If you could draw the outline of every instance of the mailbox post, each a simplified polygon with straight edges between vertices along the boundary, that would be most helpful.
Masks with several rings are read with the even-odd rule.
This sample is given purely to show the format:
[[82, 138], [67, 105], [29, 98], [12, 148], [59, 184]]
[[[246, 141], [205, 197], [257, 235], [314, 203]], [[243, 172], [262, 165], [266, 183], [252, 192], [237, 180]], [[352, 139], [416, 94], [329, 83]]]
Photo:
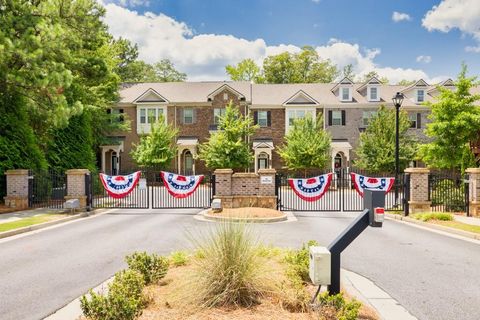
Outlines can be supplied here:
[[364, 210], [338, 237], [326, 248], [330, 251], [331, 257], [331, 283], [328, 287], [329, 294], [333, 295], [340, 293], [340, 278], [341, 256], [342, 251], [365, 230], [368, 226], [377, 227], [382, 227], [384, 218], [385, 192], [377, 190], [364, 190]]

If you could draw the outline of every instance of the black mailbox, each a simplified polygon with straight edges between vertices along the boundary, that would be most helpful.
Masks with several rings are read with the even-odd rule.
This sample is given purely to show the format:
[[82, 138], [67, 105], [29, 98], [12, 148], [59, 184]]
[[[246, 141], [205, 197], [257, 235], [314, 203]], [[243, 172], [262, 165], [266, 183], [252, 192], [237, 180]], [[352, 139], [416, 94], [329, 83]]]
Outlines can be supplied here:
[[382, 227], [383, 222], [384, 218], [385, 204], [385, 191], [364, 189], [364, 209], [369, 209], [369, 225], [373, 227]]

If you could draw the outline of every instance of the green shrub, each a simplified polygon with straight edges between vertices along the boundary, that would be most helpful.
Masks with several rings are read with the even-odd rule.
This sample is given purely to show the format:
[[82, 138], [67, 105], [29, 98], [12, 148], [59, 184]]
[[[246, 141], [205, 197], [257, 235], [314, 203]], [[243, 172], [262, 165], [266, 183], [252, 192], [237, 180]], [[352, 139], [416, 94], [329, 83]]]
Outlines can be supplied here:
[[276, 257], [280, 256], [283, 250], [277, 247], [274, 247], [270, 245], [269, 246], [263, 245], [259, 245], [256, 249], [256, 254], [261, 257], [265, 258], [269, 258]]
[[319, 319], [324, 319], [328, 320], [332, 319], [339, 320], [355, 320], [358, 318], [359, 310], [362, 304], [354, 299], [351, 301], [346, 301], [342, 293], [330, 296], [327, 291], [319, 296], [320, 312], [321, 318]]
[[289, 266], [288, 275], [293, 276], [297, 276], [304, 282], [310, 282], [309, 271], [309, 247], [314, 246], [319, 246], [318, 242], [314, 240], [309, 240], [306, 244], [304, 243], [301, 249], [297, 250], [291, 250], [285, 255], [285, 260]]
[[177, 267], [177, 266], [181, 266], [186, 265], [188, 260], [188, 256], [186, 252], [184, 251], [176, 251], [171, 253], [169, 258], [170, 264], [171, 264]]
[[85, 295], [80, 298], [81, 308], [83, 313], [87, 318], [95, 320], [129, 320], [134, 319], [141, 315], [143, 307], [147, 304], [142, 292], [145, 285], [143, 277], [139, 272], [132, 270], [125, 270], [115, 274], [113, 282], [108, 285], [108, 294], [98, 294], [90, 290], [90, 299]]
[[164, 278], [168, 270], [169, 265], [169, 261], [167, 258], [153, 254], [150, 255], [145, 252], [136, 252], [131, 255], [125, 257], [125, 259], [130, 269], [135, 270], [142, 274], [144, 278], [146, 286], [147, 285], [158, 282], [160, 279]]
[[191, 276], [193, 300], [203, 307], [236, 306], [250, 306], [257, 303], [259, 298], [265, 294], [270, 289], [266, 269], [266, 260], [257, 255], [257, 241], [250, 229], [245, 224], [224, 221], [217, 224], [205, 234], [191, 238], [197, 248], [197, 253], [201, 251], [201, 257], [194, 260], [194, 265]]
[[441, 212], [442, 213], [437, 213], [431, 212], [433, 213], [423, 213], [413, 214], [412, 217], [418, 220], [420, 220], [426, 222], [433, 220], [448, 221], [450, 221], [454, 220], [453, 215], [449, 213], [445, 213]]
[[465, 210], [465, 194], [464, 183], [460, 183], [458, 184], [454, 181], [450, 179], [442, 179], [435, 182], [433, 191], [432, 192], [432, 206], [443, 205], [446, 211], [460, 212]]

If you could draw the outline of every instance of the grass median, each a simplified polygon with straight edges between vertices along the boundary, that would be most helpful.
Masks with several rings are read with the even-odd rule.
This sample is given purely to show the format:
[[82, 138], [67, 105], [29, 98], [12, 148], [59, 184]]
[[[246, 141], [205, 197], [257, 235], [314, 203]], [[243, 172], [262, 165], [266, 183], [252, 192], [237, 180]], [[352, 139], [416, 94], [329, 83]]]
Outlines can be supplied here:
[[456, 221], [453, 214], [449, 213], [441, 212], [430, 212], [428, 213], [419, 213], [411, 215], [412, 218], [425, 222], [465, 231], [471, 232], [475, 233], [480, 234], [480, 226], [476, 225], [467, 224], [462, 222]]
[[0, 224], [0, 232], [10, 231], [12, 230], [30, 226], [39, 224], [60, 219], [67, 216], [64, 214], [40, 214], [35, 216], [24, 218], [14, 221], [3, 223]]

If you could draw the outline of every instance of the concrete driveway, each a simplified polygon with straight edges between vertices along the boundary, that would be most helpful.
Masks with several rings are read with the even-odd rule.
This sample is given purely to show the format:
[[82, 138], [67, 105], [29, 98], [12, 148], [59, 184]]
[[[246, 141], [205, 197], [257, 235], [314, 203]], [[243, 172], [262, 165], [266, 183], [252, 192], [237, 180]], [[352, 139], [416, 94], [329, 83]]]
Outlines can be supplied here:
[[[91, 217], [29, 234], [0, 241], [0, 313], [2, 319], [41, 319], [111, 276], [126, 265], [123, 260], [125, 255], [136, 250], [154, 251], [164, 254], [176, 249], [189, 248], [186, 233], [194, 233], [213, 225], [208, 222], [197, 221], [191, 216], [199, 210], [141, 210], [123, 209], [99, 216]], [[368, 228], [343, 254], [343, 267], [363, 275], [373, 281], [420, 319], [478, 319], [478, 306], [480, 302], [480, 246], [478, 242], [460, 240], [393, 221], [386, 221], [382, 229]], [[256, 225], [265, 242], [281, 246], [297, 247], [309, 239], [316, 239], [325, 246], [338, 235], [354, 218], [355, 214], [340, 213], [310, 214], [299, 216], [297, 222]]]

